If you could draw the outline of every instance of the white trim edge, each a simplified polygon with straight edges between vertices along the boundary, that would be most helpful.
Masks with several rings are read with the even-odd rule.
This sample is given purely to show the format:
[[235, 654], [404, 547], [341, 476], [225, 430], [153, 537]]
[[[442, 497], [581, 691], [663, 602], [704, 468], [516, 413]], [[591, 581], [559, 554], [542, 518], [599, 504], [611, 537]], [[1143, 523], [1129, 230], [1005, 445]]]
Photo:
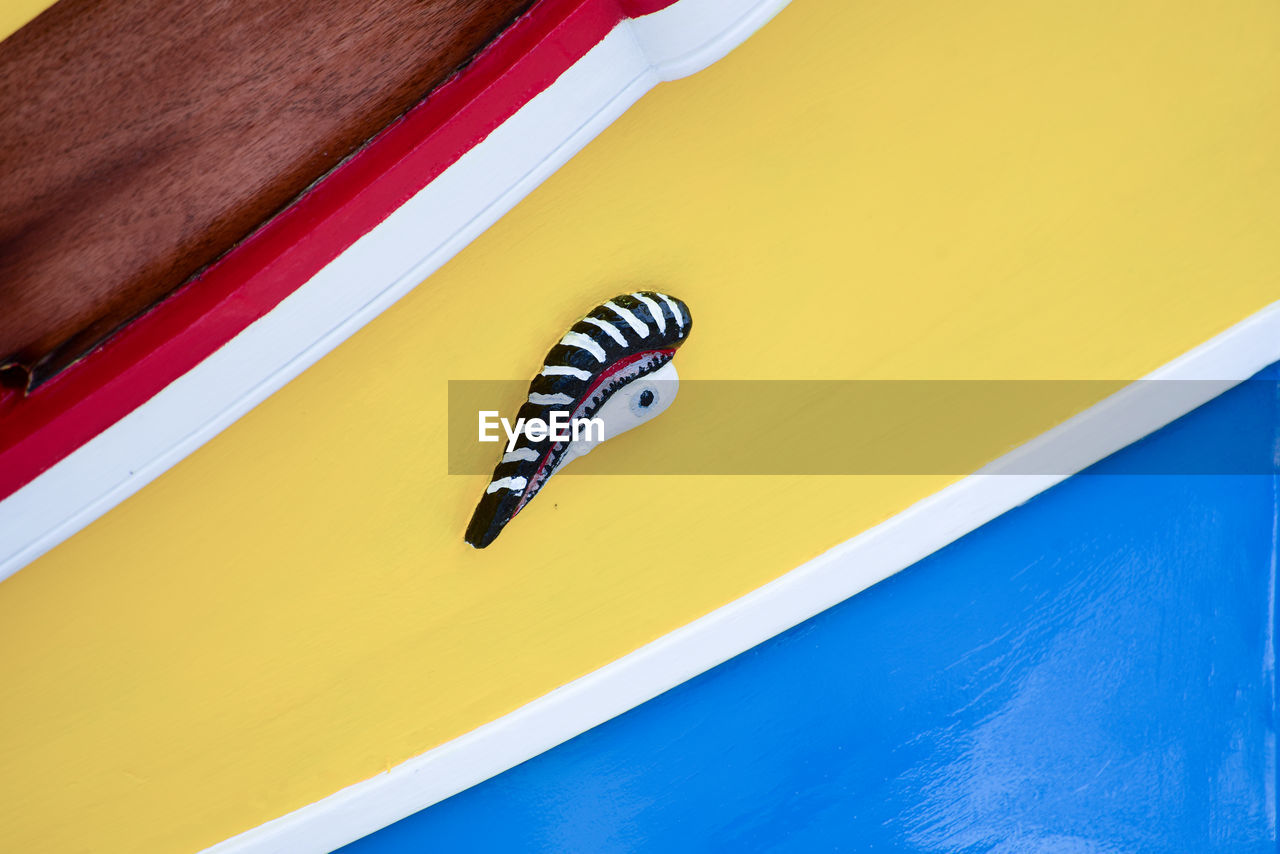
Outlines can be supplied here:
[[664, 10], [621, 23], [550, 86], [402, 206], [262, 318], [137, 409], [0, 502], [0, 582], [141, 489], [306, 369], [432, 274], [527, 195], [657, 83], [698, 70], [726, 54], [786, 5], [787, 0], [682, 0]]
[[[378, 775], [207, 849], [205, 854], [265, 854], [279, 851], [324, 852], [354, 841], [500, 773], [629, 710], [812, 617], [905, 568], [1071, 476], [978, 474], [970, 475], [754, 591], [502, 717]], [[1280, 301], [1150, 374], [1145, 380], [1202, 380], [1186, 384], [1176, 401], [1165, 392], [1153, 396], [1151, 383], [1136, 382], [996, 461], [988, 471], [1046, 451], [1059, 463], [1066, 447], [1076, 472], [1157, 430], [1280, 359]]]

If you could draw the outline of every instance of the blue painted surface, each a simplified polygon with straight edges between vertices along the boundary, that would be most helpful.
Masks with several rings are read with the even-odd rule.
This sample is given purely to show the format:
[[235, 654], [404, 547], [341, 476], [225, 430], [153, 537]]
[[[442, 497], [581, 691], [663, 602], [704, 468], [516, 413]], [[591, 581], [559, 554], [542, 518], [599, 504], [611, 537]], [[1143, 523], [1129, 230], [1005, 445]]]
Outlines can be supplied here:
[[[1274, 669], [1276, 477], [1265, 475], [1094, 475], [1077, 476], [896, 576], [632, 711], [497, 777], [347, 847], [350, 854], [416, 851], [644, 851], [1207, 852], [1276, 852], [1276, 734]], [[1093, 470], [1162, 470], [1159, 456], [1214, 442], [1275, 457], [1275, 394], [1256, 394], [1257, 385], [1224, 396]]]

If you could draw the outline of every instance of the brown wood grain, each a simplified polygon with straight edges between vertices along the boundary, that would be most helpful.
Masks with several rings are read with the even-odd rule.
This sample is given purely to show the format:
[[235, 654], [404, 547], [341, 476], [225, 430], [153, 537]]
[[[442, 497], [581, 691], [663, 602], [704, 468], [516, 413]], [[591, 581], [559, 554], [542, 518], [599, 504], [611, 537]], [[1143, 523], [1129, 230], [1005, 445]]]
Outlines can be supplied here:
[[68, 364], [231, 247], [452, 73], [530, 5], [531, 0], [62, 0], [0, 45], [0, 375], [32, 387]]

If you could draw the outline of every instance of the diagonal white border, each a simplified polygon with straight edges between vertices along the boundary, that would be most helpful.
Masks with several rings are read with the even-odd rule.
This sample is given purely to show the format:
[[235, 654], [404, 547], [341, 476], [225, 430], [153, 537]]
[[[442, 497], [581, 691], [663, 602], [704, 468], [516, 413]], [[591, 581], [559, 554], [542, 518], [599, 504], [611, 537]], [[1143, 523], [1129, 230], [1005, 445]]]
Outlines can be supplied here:
[[[0, 504], [0, 580], [12, 573], [128, 497], [289, 381], [422, 281], [519, 201], [658, 82], [692, 73], [723, 56], [784, 6], [787, 0], [682, 0], [664, 11], [622, 23], [556, 82], [309, 282], [196, 368]], [[1153, 373], [1148, 379], [1222, 380], [1185, 385], [1187, 396], [1175, 401], [1142, 383], [1128, 387], [1000, 460], [734, 602], [482, 727], [385, 772], [207, 849], [215, 854], [327, 851], [352, 841], [524, 761], [642, 703], [863, 590], [1068, 477], [991, 474], [1027, 455], [1051, 451], [1055, 460], [1071, 459], [1076, 471], [1132, 443], [1280, 358], [1280, 302]]]
[[184, 376], [0, 503], [0, 581], [8, 577], [143, 487], [287, 383], [424, 280], [513, 207], [657, 83], [697, 71], [722, 57], [786, 5], [787, 0], [681, 0], [663, 11], [621, 23], [550, 86], [391, 215], [273, 309]]
[[[657, 640], [494, 721], [378, 775], [207, 849], [205, 854], [266, 854], [270, 852], [326, 852], [365, 836], [531, 758], [682, 683], [837, 604], [914, 563], [1070, 476], [977, 473], [961, 480], [758, 589]], [[1149, 382], [1136, 382], [994, 462], [984, 472], [997, 471], [1038, 453], [1076, 472], [1157, 430], [1280, 359], [1280, 301], [1148, 375], [1144, 380], [1199, 380], [1177, 385], [1177, 397]]]

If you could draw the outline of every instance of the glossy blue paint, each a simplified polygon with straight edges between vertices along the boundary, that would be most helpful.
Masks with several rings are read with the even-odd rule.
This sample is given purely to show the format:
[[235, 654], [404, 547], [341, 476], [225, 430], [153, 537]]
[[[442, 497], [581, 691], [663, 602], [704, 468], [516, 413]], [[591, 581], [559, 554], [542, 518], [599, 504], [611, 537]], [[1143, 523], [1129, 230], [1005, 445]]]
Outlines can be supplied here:
[[672, 851], [1179, 852], [1276, 852], [1275, 548], [1276, 477], [1268, 475], [1114, 475], [1101, 472], [1159, 470], [1176, 450], [1224, 443], [1245, 454], [1275, 458], [1275, 396], [1253, 386], [1226, 395], [1092, 470], [1077, 476], [877, 586], [576, 739], [343, 849], [353, 854], [417, 851]]

